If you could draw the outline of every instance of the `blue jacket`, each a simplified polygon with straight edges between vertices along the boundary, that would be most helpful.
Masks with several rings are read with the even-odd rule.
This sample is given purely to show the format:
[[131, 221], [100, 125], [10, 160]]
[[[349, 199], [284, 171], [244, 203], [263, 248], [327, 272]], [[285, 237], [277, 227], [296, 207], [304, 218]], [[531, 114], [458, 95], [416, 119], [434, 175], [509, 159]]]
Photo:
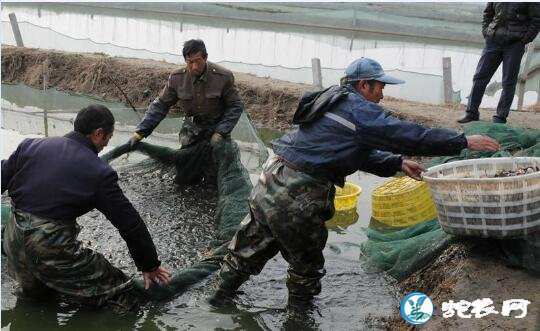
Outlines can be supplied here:
[[70, 132], [66, 136], [36, 139], [25, 139], [8, 159], [1, 162], [1, 188], [2, 194], [7, 190], [16, 208], [39, 217], [55, 220], [71, 221], [95, 208], [102, 212], [119, 231], [126, 242], [137, 267], [142, 271], [153, 271], [160, 265], [154, 245], [146, 226], [136, 210], [124, 195], [117, 182], [118, 177], [115, 171], [104, 161], [98, 157], [96, 148], [88, 138], [78, 132]]
[[462, 133], [440, 128], [427, 128], [412, 122], [400, 120], [386, 113], [380, 105], [367, 100], [349, 84], [341, 88], [333, 87], [344, 96], [337, 98], [335, 91], [329, 96], [322, 95], [318, 98], [329, 98], [329, 103], [316, 100], [315, 104], [325, 104], [321, 117], [300, 124], [295, 130], [272, 142], [273, 151], [295, 167], [309, 174], [329, 179], [341, 187], [344, 183], [344, 178], [358, 170], [369, 172], [381, 176], [391, 176], [401, 169], [402, 157], [391, 152], [424, 156], [457, 154], [468, 145], [466, 139]]

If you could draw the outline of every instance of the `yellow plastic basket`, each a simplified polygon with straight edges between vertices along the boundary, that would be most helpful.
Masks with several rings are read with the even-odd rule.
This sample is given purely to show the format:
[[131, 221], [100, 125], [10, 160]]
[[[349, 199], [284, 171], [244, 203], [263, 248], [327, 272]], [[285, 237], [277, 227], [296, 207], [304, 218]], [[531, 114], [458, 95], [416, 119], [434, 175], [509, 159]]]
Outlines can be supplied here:
[[357, 211], [353, 209], [341, 211], [336, 212], [332, 219], [325, 222], [325, 226], [329, 229], [345, 229], [351, 225], [356, 223], [359, 217]]
[[436, 217], [436, 209], [431, 197], [431, 194], [427, 185], [423, 182], [415, 180], [409, 177], [395, 178], [376, 188], [372, 194], [372, 216], [378, 221], [394, 227], [405, 227], [414, 225]]
[[339, 211], [343, 210], [347, 210], [355, 208], [357, 204], [358, 198], [362, 191], [362, 189], [360, 186], [347, 182], [346, 182], [343, 188], [336, 187], [336, 193], [334, 201], [335, 209]]

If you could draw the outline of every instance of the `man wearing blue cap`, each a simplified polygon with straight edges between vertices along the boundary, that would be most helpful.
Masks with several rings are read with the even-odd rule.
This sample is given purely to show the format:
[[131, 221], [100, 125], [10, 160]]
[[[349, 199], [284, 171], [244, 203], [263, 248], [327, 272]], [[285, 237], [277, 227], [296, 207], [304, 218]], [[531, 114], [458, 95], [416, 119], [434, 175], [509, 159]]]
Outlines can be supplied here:
[[328, 236], [324, 223], [334, 215], [334, 205], [335, 185], [343, 186], [347, 176], [359, 170], [382, 176], [391, 176], [400, 171], [417, 180], [421, 180], [422, 165], [390, 152], [396, 152], [411, 155], [456, 155], [463, 149], [496, 151], [500, 146], [494, 139], [484, 136], [468, 136], [448, 129], [428, 128], [390, 116], [378, 104], [382, 97], [385, 84], [401, 84], [402, 80], [387, 75], [375, 60], [360, 57], [347, 67], [341, 86], [333, 86], [323, 91], [304, 94], [293, 119], [298, 128], [271, 143], [276, 155], [267, 161], [258, 182], [249, 198], [250, 212], [233, 238], [221, 269], [219, 288], [209, 300], [210, 304], [221, 305], [231, 302], [235, 292], [249, 276], [260, 272], [267, 261], [279, 252], [289, 264], [287, 284], [289, 295], [288, 307], [294, 311], [298, 308], [309, 306], [310, 300], [322, 290], [320, 280], [325, 273], [323, 251]]

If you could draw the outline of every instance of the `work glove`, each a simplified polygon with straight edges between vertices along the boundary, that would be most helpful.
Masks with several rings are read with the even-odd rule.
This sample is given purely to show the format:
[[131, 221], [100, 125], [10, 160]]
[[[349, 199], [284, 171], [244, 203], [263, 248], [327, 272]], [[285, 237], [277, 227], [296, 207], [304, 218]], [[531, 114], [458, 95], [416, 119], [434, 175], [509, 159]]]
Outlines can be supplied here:
[[138, 144], [141, 139], [142, 141], [143, 136], [138, 133], [139, 132], [134, 132], [134, 133], [133, 137], [130, 138], [128, 142], [131, 150], [135, 149], [136, 145]]
[[213, 146], [217, 145], [220, 142], [224, 139], [223, 135], [218, 132], [214, 132], [210, 140], [210, 144]]

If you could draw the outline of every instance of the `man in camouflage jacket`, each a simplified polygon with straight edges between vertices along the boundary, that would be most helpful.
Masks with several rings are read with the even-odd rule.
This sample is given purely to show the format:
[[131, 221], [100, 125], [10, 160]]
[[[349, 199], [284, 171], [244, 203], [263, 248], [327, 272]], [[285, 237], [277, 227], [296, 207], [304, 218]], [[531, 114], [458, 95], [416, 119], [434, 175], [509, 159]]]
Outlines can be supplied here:
[[[172, 106], [178, 103], [185, 115], [183, 124], [179, 134], [181, 149], [191, 148], [196, 155], [190, 156], [191, 159], [202, 159], [198, 167], [192, 163], [188, 164], [191, 169], [185, 169], [186, 172], [203, 172], [205, 179], [213, 167], [209, 158], [200, 158], [200, 154], [211, 155], [205, 148], [199, 146], [209, 143], [214, 147], [220, 140], [230, 138], [230, 134], [242, 114], [244, 106], [236, 88], [232, 72], [214, 63], [207, 61], [208, 56], [204, 42], [200, 40], [189, 40], [184, 43], [183, 54], [187, 66], [173, 71], [170, 75], [167, 83], [158, 96], [149, 106], [142, 121], [138, 125], [130, 143], [132, 149], [142, 139], [150, 135], [157, 126], [165, 117]], [[185, 180], [177, 175], [176, 182], [180, 184]], [[190, 174], [189, 181], [193, 181], [192, 177], [203, 177]], [[179, 168], [179, 174], [184, 172]]]

